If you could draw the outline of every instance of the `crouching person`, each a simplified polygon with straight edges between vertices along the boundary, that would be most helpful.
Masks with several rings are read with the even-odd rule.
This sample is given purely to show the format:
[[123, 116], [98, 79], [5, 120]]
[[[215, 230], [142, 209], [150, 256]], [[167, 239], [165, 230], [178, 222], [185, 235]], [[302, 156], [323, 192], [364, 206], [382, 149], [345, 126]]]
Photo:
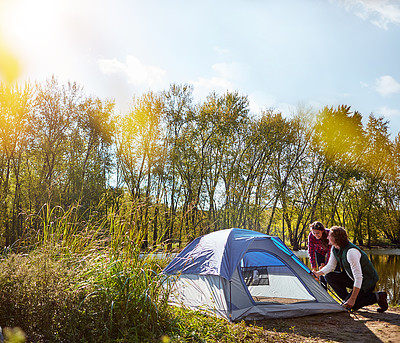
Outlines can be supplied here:
[[[328, 283], [339, 297], [343, 300], [343, 306], [348, 309], [357, 310], [365, 306], [378, 303], [379, 307], [376, 311], [383, 312], [388, 308], [386, 292], [374, 292], [375, 287], [378, 280], [378, 275], [366, 253], [349, 241], [346, 231], [341, 227], [335, 226], [331, 228], [328, 236], [329, 244], [332, 245], [330, 258], [328, 264], [319, 271], [313, 273], [318, 277], [324, 274]], [[340, 272], [334, 271], [338, 263], [340, 267]], [[350, 294], [346, 289], [351, 289]]]

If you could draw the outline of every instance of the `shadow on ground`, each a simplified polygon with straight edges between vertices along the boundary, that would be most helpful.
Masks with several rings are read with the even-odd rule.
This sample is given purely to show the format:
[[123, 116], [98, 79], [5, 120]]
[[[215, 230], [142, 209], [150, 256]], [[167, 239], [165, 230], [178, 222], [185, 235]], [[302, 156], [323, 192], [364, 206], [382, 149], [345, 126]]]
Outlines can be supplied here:
[[296, 318], [265, 320], [256, 322], [256, 325], [262, 327], [271, 334], [278, 333], [282, 334], [287, 333], [295, 334], [296, 338], [288, 339], [288, 343], [293, 339], [297, 339], [303, 342], [336, 342], [345, 343], [350, 342], [355, 343], [396, 342], [400, 342], [400, 307], [390, 308], [384, 313], [378, 313], [375, 306], [369, 306], [353, 313], [346, 312], [317, 315]]

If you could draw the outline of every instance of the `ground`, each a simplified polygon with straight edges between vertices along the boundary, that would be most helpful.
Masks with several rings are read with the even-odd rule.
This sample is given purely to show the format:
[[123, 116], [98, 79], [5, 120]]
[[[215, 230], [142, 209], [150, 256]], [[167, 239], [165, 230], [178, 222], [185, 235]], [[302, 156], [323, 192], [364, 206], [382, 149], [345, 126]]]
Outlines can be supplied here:
[[268, 335], [279, 335], [279, 342], [284, 336], [284, 342], [315, 342], [366, 343], [383, 342], [387, 343], [391, 342], [396, 343], [400, 342], [400, 307], [390, 307], [385, 313], [379, 313], [376, 311], [377, 307], [376, 305], [363, 308], [356, 312], [352, 313], [347, 312], [326, 314], [315, 316], [310, 316], [288, 319], [280, 319], [260, 321], [255, 325], [261, 326], [266, 330]]

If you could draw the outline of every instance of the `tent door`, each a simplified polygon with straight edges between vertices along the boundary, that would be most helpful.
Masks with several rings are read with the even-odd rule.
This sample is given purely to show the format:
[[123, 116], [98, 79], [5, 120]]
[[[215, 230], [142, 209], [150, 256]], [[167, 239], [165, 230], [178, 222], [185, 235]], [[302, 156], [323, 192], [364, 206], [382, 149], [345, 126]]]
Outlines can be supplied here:
[[253, 251], [249, 250], [243, 257], [240, 264], [240, 273], [243, 283], [247, 289], [254, 303], [274, 303], [287, 304], [308, 301], [315, 301], [315, 299], [308, 291], [289, 266], [276, 256], [268, 252], [262, 251]]

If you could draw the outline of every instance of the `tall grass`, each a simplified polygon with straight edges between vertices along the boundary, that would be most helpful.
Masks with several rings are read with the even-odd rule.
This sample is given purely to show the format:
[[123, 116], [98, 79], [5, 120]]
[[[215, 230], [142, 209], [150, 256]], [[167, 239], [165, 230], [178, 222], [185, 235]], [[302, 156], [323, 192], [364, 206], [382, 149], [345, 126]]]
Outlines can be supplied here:
[[114, 213], [102, 218], [89, 215], [79, 216], [76, 206], [64, 211], [60, 208], [50, 208], [44, 206], [39, 216], [41, 223], [40, 230], [34, 234], [35, 241], [23, 240], [31, 249], [22, 249], [25, 253], [5, 249], [0, 257], [0, 326], [12, 328], [20, 327], [26, 334], [29, 342], [218, 342], [249, 342], [252, 334], [259, 335], [260, 331], [243, 325], [233, 326], [225, 321], [168, 306], [168, 289], [163, 287], [164, 275], [160, 273], [168, 261], [158, 259], [151, 250], [142, 255], [140, 249], [143, 236], [139, 227], [123, 218], [132, 216], [120, 216]]
[[0, 264], [0, 325], [12, 327], [19, 326], [28, 334], [30, 340], [36, 341], [95, 342], [120, 341], [133, 342], [151, 341], [162, 336], [168, 329], [170, 318], [166, 291], [162, 286], [163, 276], [159, 273], [163, 267], [152, 253], [140, 256], [140, 230], [128, 224], [114, 214], [104, 218], [94, 218], [84, 220], [78, 216], [77, 207], [64, 211], [60, 208], [50, 208], [44, 206], [40, 215], [41, 225], [40, 229], [36, 234], [35, 248], [27, 254], [5, 253]]

